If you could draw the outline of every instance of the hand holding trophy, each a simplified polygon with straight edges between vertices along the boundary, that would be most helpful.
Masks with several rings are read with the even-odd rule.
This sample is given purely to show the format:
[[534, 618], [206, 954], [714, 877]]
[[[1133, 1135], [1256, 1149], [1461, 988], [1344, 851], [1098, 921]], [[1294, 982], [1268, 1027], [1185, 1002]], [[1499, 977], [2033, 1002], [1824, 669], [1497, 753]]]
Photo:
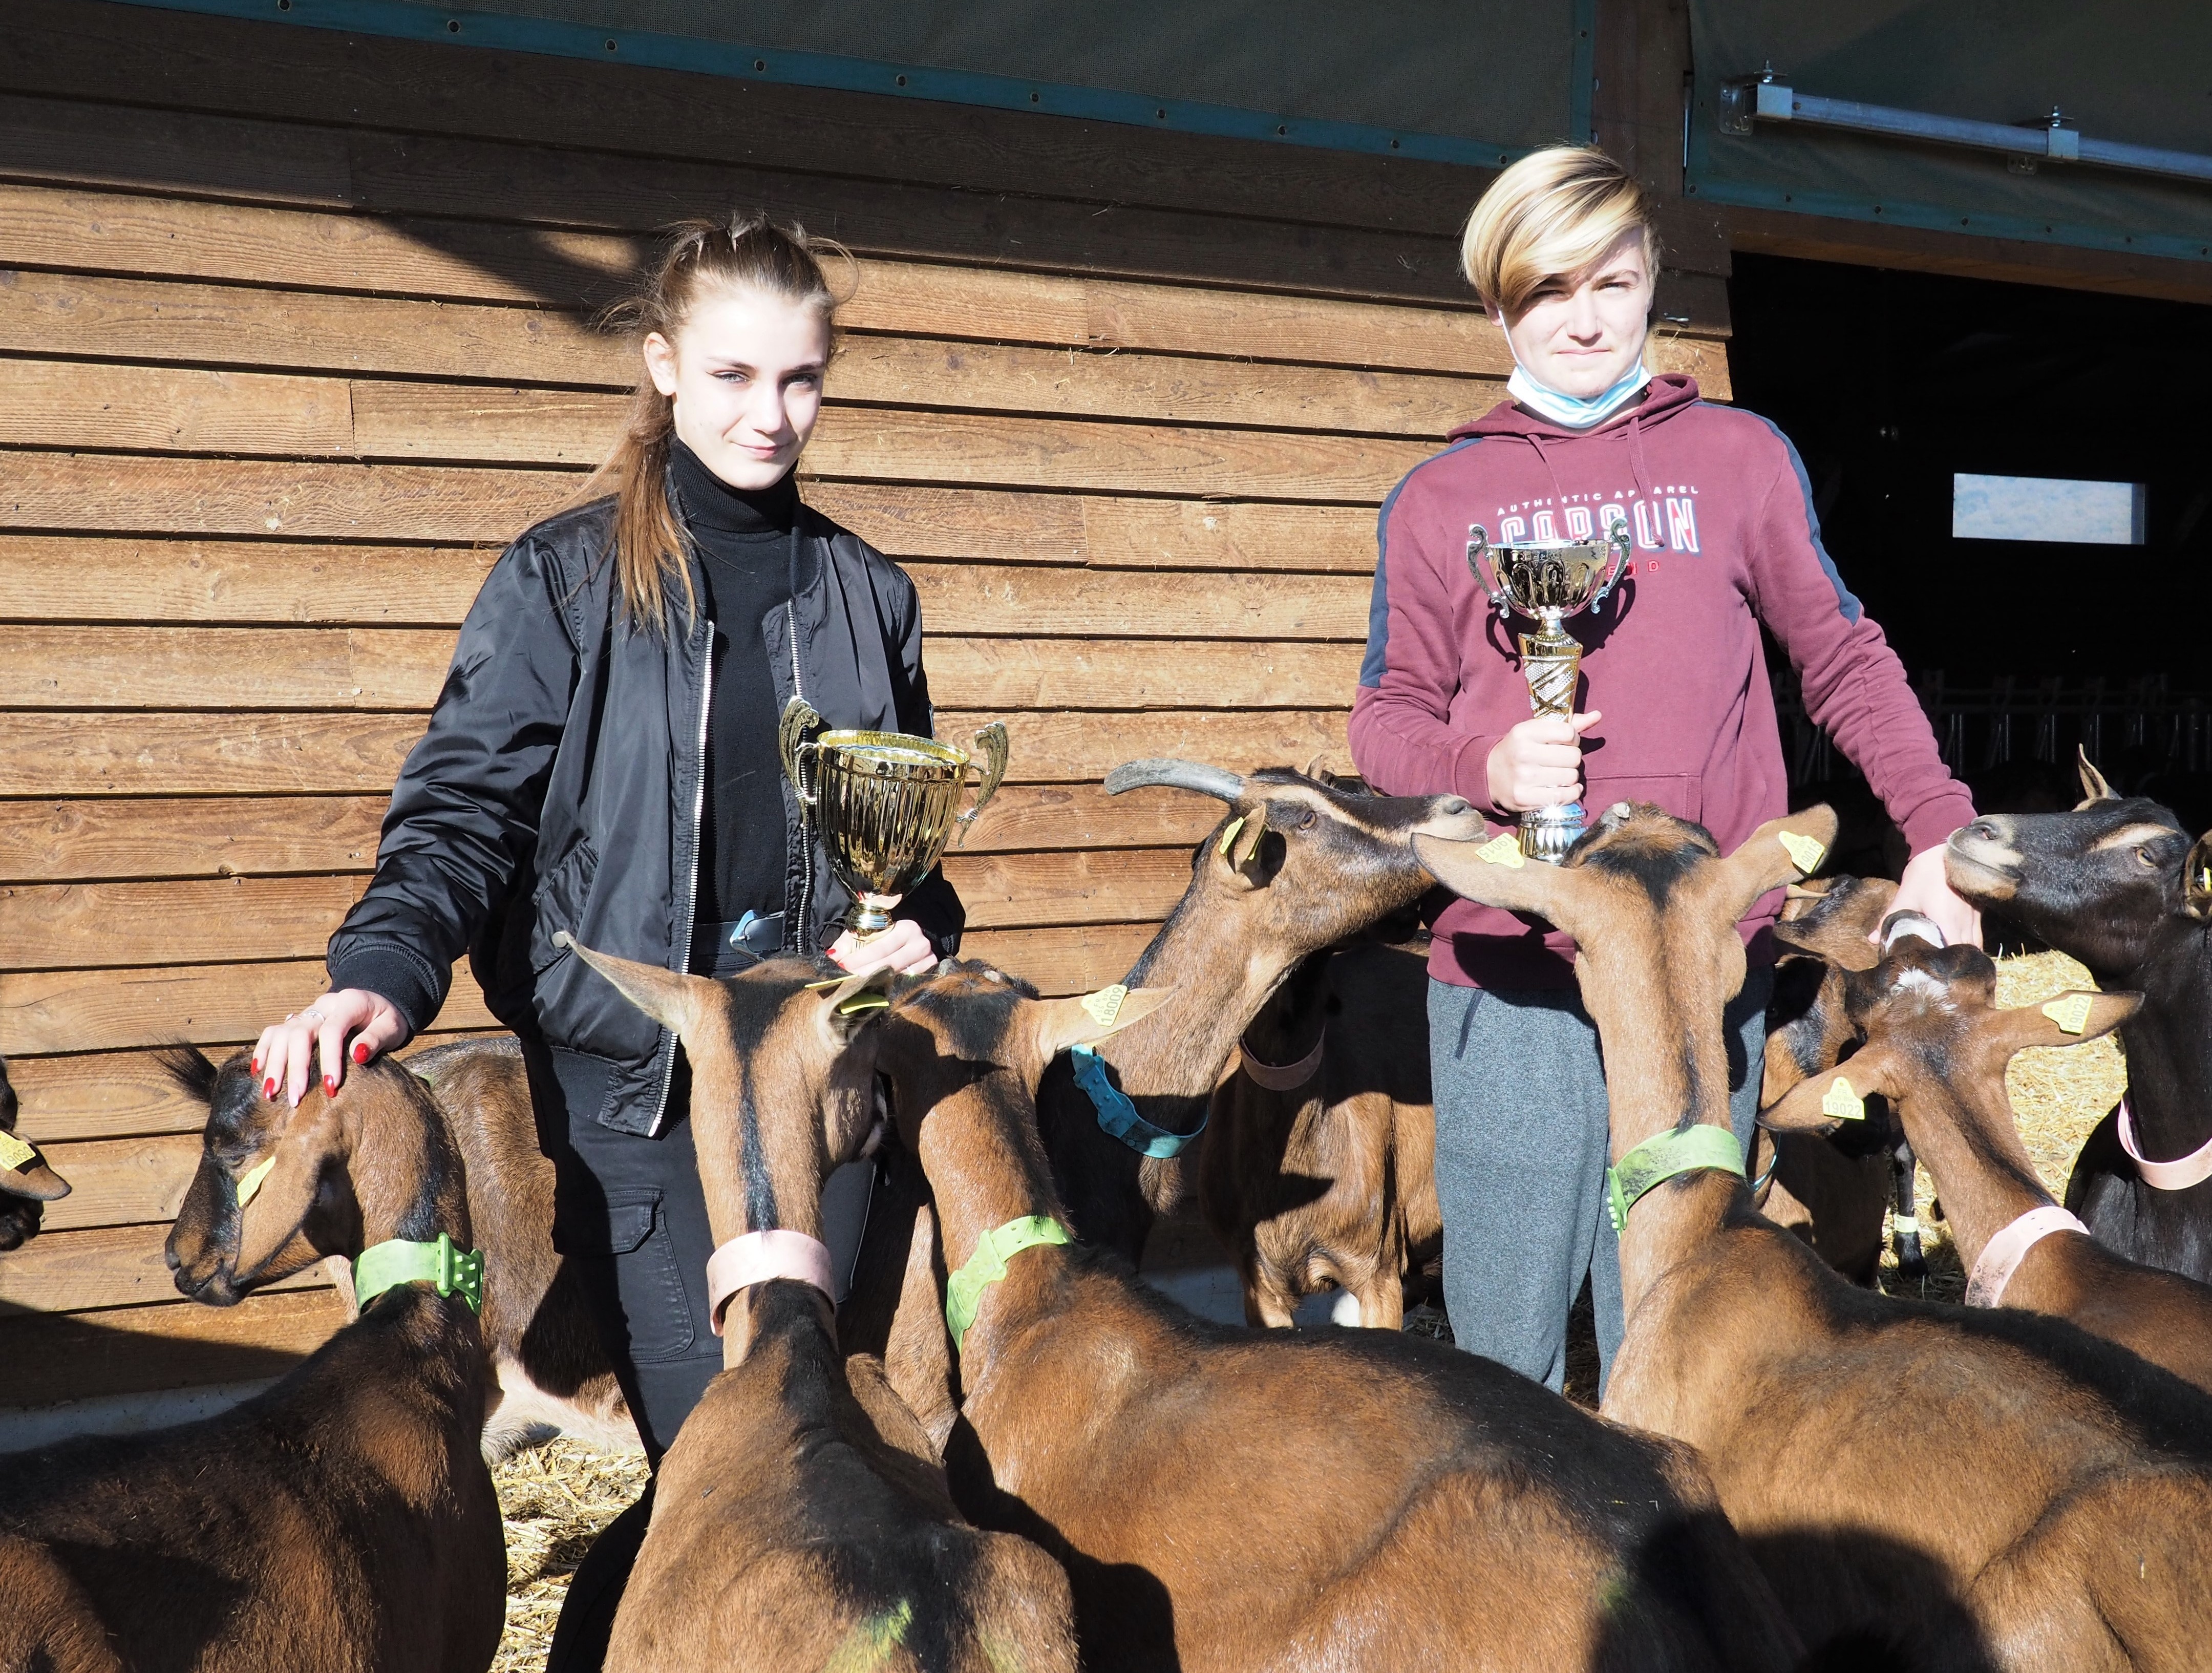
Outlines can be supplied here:
[[[1501, 617], [1515, 611], [1536, 620], [1538, 632], [1517, 635], [1533, 715], [1569, 718], [1573, 713], [1583, 647], [1563, 630], [1563, 620], [1601, 603], [1620, 579], [1632, 547], [1626, 521], [1616, 518], [1601, 540], [1492, 546], [1482, 525], [1470, 526], [1467, 557], [1470, 570]], [[1520, 817], [1520, 847], [1526, 857], [1556, 863], [1585, 829], [1585, 810], [1578, 801], [1524, 811]]]
[[[801, 805], [802, 817], [818, 830], [832, 869], [857, 903], [850, 927], [857, 941], [864, 943], [890, 927], [889, 910], [938, 865], [957, 825], [963, 835], [995, 793], [1007, 767], [1008, 739], [1004, 724], [994, 721], [975, 731], [974, 754], [916, 735], [855, 730], [825, 730], [823, 718], [802, 698], [793, 697], [784, 709], [778, 739], [783, 767]], [[958, 812], [972, 763], [980, 775], [973, 806]]]

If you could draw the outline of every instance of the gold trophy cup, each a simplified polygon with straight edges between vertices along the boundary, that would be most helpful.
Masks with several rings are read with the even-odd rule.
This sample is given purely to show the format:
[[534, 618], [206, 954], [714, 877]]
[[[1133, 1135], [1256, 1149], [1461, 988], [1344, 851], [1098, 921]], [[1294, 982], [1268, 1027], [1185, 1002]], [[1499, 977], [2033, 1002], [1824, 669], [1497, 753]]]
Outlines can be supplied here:
[[[831, 867], [858, 903], [850, 927], [857, 940], [866, 941], [889, 927], [889, 908], [927, 877], [940, 859], [957, 825], [962, 836], [996, 792], [1007, 765], [1008, 739], [1005, 724], [994, 721], [974, 733], [972, 753], [913, 734], [856, 730], [825, 730], [823, 718], [802, 698], [793, 697], [783, 711], [778, 739], [781, 762], [807, 819], [817, 827]], [[959, 812], [972, 764], [980, 775], [972, 806]]]
[[[1563, 620], [1600, 604], [1618, 583], [1633, 547], [1626, 520], [1616, 517], [1602, 538], [1588, 541], [1493, 546], [1481, 525], [1471, 526], [1466, 558], [1475, 580], [1502, 617], [1514, 611], [1535, 620], [1538, 631], [1517, 635], [1534, 716], [1570, 717], [1573, 710], [1583, 647], [1563, 630]], [[1578, 801], [1524, 811], [1520, 817], [1520, 849], [1528, 858], [1556, 863], [1585, 828], [1585, 810]]]

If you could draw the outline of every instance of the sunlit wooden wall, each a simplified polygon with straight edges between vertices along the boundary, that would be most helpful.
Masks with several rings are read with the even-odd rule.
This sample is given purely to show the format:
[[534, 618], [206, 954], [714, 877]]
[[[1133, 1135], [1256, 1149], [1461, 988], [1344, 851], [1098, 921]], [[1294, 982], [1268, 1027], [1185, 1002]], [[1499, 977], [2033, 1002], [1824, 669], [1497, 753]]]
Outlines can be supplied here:
[[[1454, 274], [1456, 226], [1487, 177], [1473, 171], [228, 21], [73, 0], [11, 0], [0, 76], [0, 1037], [33, 1136], [76, 1184], [28, 1248], [0, 1259], [0, 1407], [267, 1376], [325, 1335], [340, 1314], [319, 1273], [223, 1312], [178, 1299], [161, 1248], [197, 1150], [197, 1115], [161, 1085], [145, 1049], [180, 1039], [222, 1054], [321, 990], [325, 939], [367, 880], [388, 789], [440, 686], [457, 624], [502, 543], [565, 499], [615, 434], [633, 355], [589, 322], [631, 273], [652, 228], [679, 216], [763, 206], [847, 240], [862, 259], [827, 417], [806, 459], [811, 499], [904, 563], [921, 587], [942, 736], [1004, 716], [1014, 742], [1009, 788], [948, 868], [969, 905], [969, 948], [1061, 993], [1121, 974], [1181, 890], [1212, 806], [1158, 793], [1109, 803], [1097, 783], [1121, 759], [1178, 753], [1243, 768], [1343, 753], [1383, 494], [1457, 422], [1493, 404], [1510, 361]], [[1661, 352], [1725, 396], [1724, 323], [1708, 313]], [[436, 1030], [491, 1026], [465, 969]]]

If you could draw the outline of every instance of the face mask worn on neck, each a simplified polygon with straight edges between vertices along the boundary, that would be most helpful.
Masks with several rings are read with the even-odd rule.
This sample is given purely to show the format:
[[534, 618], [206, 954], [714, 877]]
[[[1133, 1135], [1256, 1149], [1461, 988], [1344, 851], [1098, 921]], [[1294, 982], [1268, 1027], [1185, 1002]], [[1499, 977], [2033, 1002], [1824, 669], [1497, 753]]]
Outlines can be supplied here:
[[1583, 398], [1565, 394], [1539, 382], [1515, 355], [1516, 368], [1508, 381], [1508, 392], [1516, 401], [1553, 423], [1571, 429], [1586, 429], [1602, 423], [1630, 403], [1648, 384], [1653, 375], [1640, 358], [1612, 387], [1595, 398]]

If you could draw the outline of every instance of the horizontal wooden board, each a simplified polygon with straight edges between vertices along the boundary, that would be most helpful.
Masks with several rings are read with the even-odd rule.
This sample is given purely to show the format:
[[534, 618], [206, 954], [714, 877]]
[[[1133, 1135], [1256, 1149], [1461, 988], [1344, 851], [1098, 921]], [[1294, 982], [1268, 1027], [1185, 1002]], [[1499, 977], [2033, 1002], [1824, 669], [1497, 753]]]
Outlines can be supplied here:
[[[0, 974], [0, 1055], [114, 1050], [181, 1042], [213, 1046], [251, 1042], [270, 1023], [303, 1007], [328, 989], [320, 959], [267, 963]], [[452, 993], [434, 1024], [447, 1029], [481, 1029], [498, 1026], [483, 1006], [481, 992], [464, 965], [457, 969]]]
[[961, 957], [985, 961], [1031, 983], [1048, 997], [1090, 991], [1121, 979], [1149, 943], [1156, 929], [1151, 925], [1096, 925], [1079, 928], [981, 932], [963, 939]]
[[[634, 282], [647, 240], [533, 227], [313, 213], [0, 183], [0, 217], [9, 227], [9, 259], [22, 266], [118, 278], [277, 285], [287, 289], [368, 293], [395, 305], [387, 308], [334, 309], [312, 298], [295, 300], [278, 336], [225, 344], [225, 361], [617, 385], [635, 375], [635, 356], [605, 336], [586, 331], [579, 312], [601, 306]], [[867, 259], [839, 318], [856, 352], [882, 335], [1430, 374], [1401, 388], [1401, 399], [1431, 389], [1426, 405], [1449, 410], [1451, 379], [1501, 379], [1511, 369], [1503, 336], [1478, 310]], [[209, 289], [157, 291], [128, 284], [91, 288], [102, 318], [84, 324], [97, 337], [31, 344], [26, 352], [51, 352], [82, 339], [143, 358], [190, 358], [141, 321], [150, 306], [198, 321], [192, 342], [237, 313]], [[1653, 340], [1656, 369], [1692, 372], [1712, 398], [1728, 398], [1725, 356], [1717, 340], [1668, 328]], [[539, 331], [555, 334], [554, 359], [541, 344], [516, 344], [513, 320], [438, 314], [416, 302], [538, 303], [550, 301]], [[489, 357], [456, 366], [439, 349], [393, 336], [406, 325], [439, 319]], [[1391, 428], [1413, 421], [1419, 398], [1401, 409], [1386, 398]], [[24, 306], [49, 316], [61, 305], [52, 289]], [[360, 340], [341, 347], [336, 335], [351, 319]]]
[[583, 472], [392, 464], [383, 465], [50, 453], [0, 448], [0, 528], [110, 532], [168, 532], [195, 536], [504, 543], [562, 504], [583, 481]]
[[27, 1407], [76, 1399], [258, 1380], [284, 1374], [347, 1321], [345, 1303], [334, 1288], [259, 1293], [225, 1310], [183, 1300], [76, 1314], [0, 1313], [0, 1407]]
[[[0, 800], [0, 885], [30, 885], [150, 879], [258, 876], [306, 873], [366, 873], [372, 868], [387, 800], [374, 796], [185, 797]], [[1213, 805], [1201, 798], [1153, 789], [1109, 799], [1097, 786], [1003, 786], [958, 851], [971, 854], [1189, 845], [1217, 821]]]
[[[454, 636], [447, 630], [382, 629], [0, 625], [0, 708], [53, 709], [96, 707], [429, 710], [446, 679]], [[1108, 639], [1017, 639], [930, 635], [924, 646], [934, 697], [950, 705], [1000, 709], [1312, 707], [1349, 703], [1360, 660], [1357, 643], [1184, 640], [1169, 650], [1150, 641]]]
[[939, 736], [957, 739], [993, 718], [1004, 718], [1010, 727], [1011, 776], [1035, 782], [1099, 782], [1114, 766], [1135, 759], [1167, 757], [1206, 761], [1239, 772], [1271, 765], [1302, 766], [1317, 756], [1348, 762], [1346, 727], [1349, 710], [1274, 710], [1254, 712], [1227, 711], [1018, 715], [1001, 717], [984, 713], [939, 712], [937, 717]]
[[356, 453], [349, 385], [344, 380], [168, 366], [121, 366], [24, 358], [9, 361], [0, 379], [0, 445], [125, 450], [339, 455]]
[[[0, 751], [0, 796], [35, 797], [240, 794], [387, 793], [424, 722], [421, 715], [231, 711], [213, 728], [204, 715], [57, 710], [8, 715], [9, 748]], [[991, 720], [1006, 720], [1016, 735], [1010, 778], [1029, 783], [1097, 782], [1115, 763], [1147, 756], [1185, 754], [1241, 770], [1263, 765], [1302, 764], [1319, 754], [1346, 761], [1346, 710], [1098, 713], [1047, 715], [939, 712], [939, 735], [957, 739]]]
[[316, 957], [367, 884], [366, 875], [358, 873], [334, 876], [0, 885], [0, 970], [63, 970], [161, 964], [171, 965], [225, 964], [246, 959]]
[[202, 1145], [195, 1135], [57, 1144], [46, 1147], [46, 1159], [72, 1186], [70, 1195], [46, 1206], [40, 1234], [103, 1226], [173, 1222], [198, 1164]]
[[426, 721], [422, 715], [228, 713], [216, 727], [203, 715], [56, 711], [6, 715], [7, 747], [0, 751], [0, 796], [64, 797], [149, 794], [388, 793]]
[[1001, 855], [951, 855], [944, 861], [946, 874], [962, 897], [970, 929], [1109, 922], [1155, 922], [1164, 917], [1185, 892], [1192, 875], [1188, 848]]
[[993, 634], [1083, 636], [1105, 630], [1121, 638], [1153, 637], [1175, 640], [1258, 639], [1276, 642], [1306, 640], [1364, 641], [1367, 634], [1372, 581], [1366, 575], [1255, 575], [1219, 570], [1150, 575], [1139, 580], [1123, 572], [1035, 566], [962, 564], [910, 562], [905, 567], [916, 585], [927, 630], [942, 636]]
[[269, 628], [0, 625], [0, 707], [273, 708], [428, 710], [444, 683], [455, 636], [446, 629]]
[[[151, 1053], [143, 1050], [118, 1050], [42, 1057], [18, 1057], [9, 1065], [9, 1079], [21, 1100], [19, 1133], [42, 1144], [123, 1139], [143, 1135], [198, 1135], [206, 1124], [206, 1108], [185, 1096]], [[482, 1031], [429, 1032], [417, 1037], [398, 1054], [401, 1058], [475, 1036]], [[235, 1046], [212, 1049], [209, 1055], [221, 1063]]]
[[[168, 1228], [162, 1225], [140, 1226], [42, 1233], [0, 1261], [0, 1312], [14, 1305], [55, 1313], [94, 1308], [127, 1307], [179, 1299], [162, 1251]], [[328, 1279], [320, 1262], [269, 1288], [272, 1291], [325, 1288]]]
[[0, 620], [104, 620], [173, 623], [331, 623], [374, 626], [459, 625], [497, 555], [497, 547], [380, 546], [51, 535], [0, 535]]

